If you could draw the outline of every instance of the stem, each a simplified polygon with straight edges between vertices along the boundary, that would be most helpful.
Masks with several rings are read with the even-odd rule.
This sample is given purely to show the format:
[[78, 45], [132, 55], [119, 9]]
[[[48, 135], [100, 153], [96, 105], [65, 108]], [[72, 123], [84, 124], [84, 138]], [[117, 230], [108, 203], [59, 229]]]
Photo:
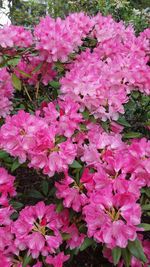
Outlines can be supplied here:
[[23, 83], [23, 86], [28, 97], [31, 102], [33, 102], [27, 89], [25, 85]]
[[38, 99], [39, 87], [40, 82], [38, 81], [36, 85], [36, 87], [35, 98]]

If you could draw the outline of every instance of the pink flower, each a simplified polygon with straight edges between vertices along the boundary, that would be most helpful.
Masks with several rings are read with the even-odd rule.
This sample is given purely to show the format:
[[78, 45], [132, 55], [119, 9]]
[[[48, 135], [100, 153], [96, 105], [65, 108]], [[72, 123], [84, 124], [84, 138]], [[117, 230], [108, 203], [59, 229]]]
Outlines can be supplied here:
[[63, 203], [64, 207], [70, 208], [71, 207], [77, 212], [81, 211], [82, 206], [83, 206], [87, 203], [87, 199], [88, 201], [86, 194], [84, 193], [85, 187], [84, 189], [84, 184], [81, 184], [80, 181], [78, 185], [75, 180], [68, 176], [70, 175], [66, 174], [65, 173], [65, 178], [58, 183], [59, 182], [55, 182], [55, 186], [57, 190], [56, 193], [57, 198], [63, 198]]
[[59, 60], [63, 62], [67, 61], [69, 54], [76, 50], [78, 46], [80, 46], [83, 42], [82, 40], [90, 30], [93, 24], [90, 18], [82, 13], [74, 14], [70, 15], [64, 20], [58, 18], [55, 20], [48, 16], [40, 21], [39, 25], [35, 26], [34, 33], [36, 40], [36, 49], [40, 51], [40, 56], [42, 60], [46, 60], [48, 62], [57, 61]]
[[21, 250], [28, 249], [31, 254], [33, 258], [38, 258], [40, 253], [45, 256], [49, 253], [54, 253], [58, 248], [62, 242], [61, 235], [59, 231], [61, 227], [58, 214], [55, 211], [55, 206], [52, 204], [47, 206], [42, 202], [40, 202], [34, 206], [26, 206], [20, 213], [19, 217], [12, 225], [12, 232], [15, 236], [15, 246]]
[[100, 192], [96, 192], [92, 194], [90, 199], [90, 203], [86, 206], [83, 209], [85, 216], [85, 221], [87, 222], [88, 232], [89, 237], [93, 237], [99, 242], [105, 243], [108, 247], [112, 248], [118, 246], [124, 248], [127, 246], [128, 240], [134, 241], [137, 235], [136, 233], [138, 229], [137, 226], [140, 222], [141, 216], [141, 212], [140, 205], [135, 203], [134, 196], [130, 193], [112, 195], [111, 191], [107, 191], [107, 196], [106, 193], [106, 188], [105, 191]]
[[80, 247], [84, 241], [85, 235], [85, 234], [79, 232], [79, 231], [75, 224], [70, 225], [72, 226], [64, 226], [63, 229], [64, 232], [70, 234], [70, 238], [67, 241], [67, 245], [72, 251], [72, 249]]
[[10, 218], [10, 217], [13, 212], [13, 210], [11, 206], [6, 206], [8, 207], [0, 207], [0, 225], [9, 225], [11, 221]]
[[80, 110], [87, 109], [89, 110], [90, 114], [93, 114], [95, 118], [99, 118], [104, 121], [108, 119], [111, 120], [118, 120], [119, 113], [124, 114], [124, 109], [123, 105], [127, 102], [129, 93], [133, 90], [138, 90], [147, 94], [150, 95], [149, 85], [150, 81], [148, 61], [146, 48], [148, 48], [148, 32], [143, 33], [144, 41], [144, 45], [142, 45], [142, 34], [140, 38], [135, 37], [134, 29], [130, 26], [126, 28], [122, 22], [117, 23], [110, 17], [104, 17], [99, 14], [93, 18], [93, 23], [95, 24], [91, 33], [91, 37], [93, 37], [99, 42], [93, 52], [88, 49], [77, 56], [75, 62], [69, 65], [69, 70], [61, 80], [61, 92], [64, 98], [69, 97], [80, 104]]
[[52, 256], [48, 256], [46, 259], [46, 263], [47, 263], [54, 266], [55, 267], [63, 267], [63, 263], [67, 261], [69, 259], [69, 255], [64, 255], [63, 251], [62, 253], [61, 251], [59, 254], [53, 257]]
[[3, 27], [5, 28], [0, 29], [0, 46], [3, 48], [7, 48], [11, 47], [12, 48], [16, 46], [21, 47], [27, 47], [31, 45], [32, 43], [32, 36], [31, 32], [24, 29], [25, 28], [21, 26], [17, 26], [12, 25], [8, 26]]
[[13, 251], [13, 235], [12, 235], [10, 226], [1, 226], [0, 229], [0, 254], [1, 252], [6, 254]]
[[0, 261], [0, 267], [11, 267], [12, 265], [10, 258], [6, 256], [6, 255], [1, 252], [0, 253], [0, 259], [1, 263]]
[[82, 116], [79, 112], [78, 114], [79, 106], [79, 105], [68, 98], [64, 101], [59, 101], [60, 112], [62, 113], [63, 111], [63, 114], [60, 114], [59, 123], [58, 125], [60, 134], [61, 134], [67, 137], [71, 137], [74, 133], [75, 130], [79, 130], [79, 123], [83, 122], [82, 121]]
[[5, 206], [9, 205], [8, 202], [8, 198], [9, 196], [12, 197], [16, 195], [16, 192], [14, 187], [14, 183], [15, 177], [8, 174], [8, 173], [4, 168], [0, 168], [0, 195], [1, 193], [0, 200], [0, 205], [4, 205]]
[[1, 70], [0, 68], [0, 95], [1, 93], [0, 102], [0, 117], [4, 117], [5, 118], [7, 114], [9, 114], [12, 109], [12, 102], [11, 102], [13, 95], [13, 88], [11, 80], [11, 76], [10, 75], [7, 71], [6, 68], [2, 68]]
[[31, 147], [31, 144], [33, 147], [35, 133], [36, 133], [38, 129], [44, 128], [48, 126], [40, 119], [31, 114], [27, 113], [22, 110], [21, 110], [17, 113], [19, 114], [14, 115], [11, 117], [7, 116], [5, 124], [1, 127], [0, 133], [1, 147], [13, 156], [18, 157], [21, 163], [26, 161], [27, 155]]
[[37, 263], [32, 266], [34, 267], [42, 267], [42, 263], [38, 261]]
[[44, 117], [45, 121], [49, 123], [50, 124], [55, 124], [58, 128], [58, 124], [57, 120], [59, 116], [59, 113], [56, 109], [56, 105], [55, 107], [54, 103], [50, 102], [47, 106], [43, 108], [44, 113]]

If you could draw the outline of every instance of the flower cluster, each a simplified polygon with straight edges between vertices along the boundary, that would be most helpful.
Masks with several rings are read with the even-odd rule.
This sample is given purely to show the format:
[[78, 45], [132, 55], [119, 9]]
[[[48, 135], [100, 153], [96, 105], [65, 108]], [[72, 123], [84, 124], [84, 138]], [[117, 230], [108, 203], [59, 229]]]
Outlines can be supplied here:
[[91, 202], [88, 205], [84, 207], [83, 211], [85, 215], [85, 219], [87, 223], [88, 229], [88, 237], [94, 236], [98, 243], [99, 242], [105, 243], [111, 249], [117, 246], [123, 248], [127, 247], [128, 239], [132, 241], [136, 239], [136, 232], [138, 229], [137, 225], [139, 225], [140, 221], [141, 212], [139, 204], [136, 204], [134, 197], [132, 193], [114, 194], [110, 189], [106, 190], [108, 191], [100, 190], [95, 193], [91, 194], [89, 201]]
[[59, 127], [57, 127], [57, 122], [55, 126], [55, 124], [49, 125], [44, 119], [34, 115], [32, 115], [23, 111], [19, 111], [16, 115], [6, 118], [6, 122], [1, 128], [1, 136], [0, 138], [1, 148], [3, 148], [10, 153], [13, 157], [19, 157], [19, 161], [22, 163], [28, 159], [30, 161], [29, 166], [30, 167], [38, 168], [43, 169], [44, 174], [48, 174], [49, 176], [53, 176], [56, 172], [60, 172], [65, 171], [75, 158], [76, 154], [76, 144], [74, 144], [70, 138], [66, 138], [62, 143], [61, 140], [61, 133], [59, 133]]
[[8, 206], [9, 203], [8, 202], [9, 197], [11, 197], [15, 196], [16, 193], [14, 187], [14, 183], [15, 177], [14, 177], [9, 174], [8, 173], [4, 168], [0, 168], [0, 205], [7, 206]]
[[0, 258], [3, 265], [7, 267], [11, 266], [10, 264], [10, 260], [5, 255], [12, 249], [13, 249], [12, 237], [11, 230], [11, 222], [10, 216], [11, 216], [13, 212], [13, 208], [9, 204], [10, 197], [12, 197], [16, 195], [16, 192], [14, 186], [14, 181], [15, 177], [12, 176], [8, 174], [8, 173], [4, 168], [0, 168]]
[[24, 29], [25, 28], [21, 26], [17, 26], [11, 25], [9, 26], [5, 26], [4, 28], [0, 29], [0, 46], [3, 48], [11, 48], [20, 47], [20, 48], [24, 47], [28, 47], [31, 45], [32, 45], [33, 40], [31, 32]]
[[[100, 125], [85, 121], [81, 114], [77, 112], [79, 107], [76, 103], [59, 100], [59, 103], [50, 103], [41, 111], [37, 111], [36, 115], [32, 115], [23, 111], [19, 111], [17, 115], [8, 116], [5, 123], [1, 128], [0, 135], [1, 147], [13, 156], [18, 157], [20, 162], [29, 161], [28, 166], [37, 169], [42, 169], [44, 174], [48, 174], [50, 177], [54, 176], [55, 172], [64, 173], [64, 177], [55, 183], [56, 193], [56, 197], [63, 200], [63, 206], [68, 209], [72, 208], [76, 213], [80, 212], [82, 216], [79, 220], [79, 225], [81, 220], [87, 227], [87, 234], [89, 238], [93, 237], [96, 242], [104, 244], [108, 248], [112, 249], [116, 247], [126, 248], [129, 240], [133, 241], [137, 238], [137, 234], [140, 230], [139, 225], [141, 221], [141, 206], [137, 203], [141, 194], [140, 190], [144, 187], [150, 186], [150, 142], [144, 138], [139, 141], [135, 139], [129, 144], [123, 142], [121, 138], [120, 127], [112, 127], [116, 132], [106, 133]], [[15, 249], [19, 250], [24, 250], [28, 249], [33, 258], [38, 258], [41, 252], [44, 257], [51, 253], [55, 253], [58, 248], [62, 243], [62, 238], [60, 230], [71, 235], [73, 239], [68, 240], [67, 242], [71, 249], [78, 246], [83, 242], [84, 238], [83, 234], [79, 237], [78, 228], [74, 225], [69, 226], [69, 216], [62, 224], [57, 217], [54, 205], [47, 207], [42, 203], [38, 203], [37, 207], [26, 207], [20, 213], [18, 220], [14, 222], [10, 233], [15, 235]], [[75, 158], [80, 160], [79, 171], [71, 172], [70, 165]], [[47, 226], [53, 231], [53, 235], [47, 236]], [[55, 257], [54, 259], [49, 256], [47, 262], [55, 262]], [[67, 123], [63, 129], [62, 124], [70, 120], [67, 130]], [[82, 129], [83, 121], [87, 125], [83, 132]], [[55, 225], [51, 226], [51, 215]], [[80, 173], [81, 166], [84, 170]], [[49, 249], [48, 243], [52, 242]]]
[[[46, 206], [43, 202], [39, 202], [34, 206], [27, 206], [20, 212], [19, 217], [16, 221], [10, 220], [10, 216], [13, 211], [10, 206], [0, 209], [0, 250], [1, 260], [5, 267], [10, 267], [14, 263], [16, 267], [21, 267], [22, 258], [20, 256], [21, 251], [27, 251], [27, 253], [32, 255], [33, 259], [38, 260], [40, 254], [42, 255], [47, 263], [51, 264], [55, 267], [63, 266], [63, 262], [65, 262], [69, 257], [69, 255], [66, 255], [62, 252], [58, 253], [58, 250], [62, 243], [66, 240], [66, 246], [73, 249], [79, 246], [83, 243], [85, 235], [79, 233], [77, 228], [75, 224], [70, 224], [69, 215], [68, 211], [66, 209], [60, 213], [56, 212], [56, 206], [52, 204]], [[36, 266], [35, 264], [34, 267], [42, 267], [42, 263], [38, 262]], [[4, 170], [2, 170], [7, 177], [8, 173]], [[67, 234], [67, 240], [62, 238]]]
[[36, 26], [34, 31], [34, 35], [37, 41], [36, 44], [36, 49], [40, 51], [40, 56], [42, 60], [46, 60], [48, 62], [54, 62], [59, 60], [65, 62], [68, 58], [69, 54], [75, 51], [83, 43], [82, 39], [85, 38], [88, 33], [92, 29], [93, 23], [90, 18], [82, 13], [74, 14], [70, 15], [64, 20], [58, 18], [55, 20], [47, 16], [46, 18], [42, 19], [40, 23]]
[[7, 71], [6, 68], [2, 68], [4, 69], [0, 69], [0, 118], [2, 117], [6, 117], [7, 113], [8, 115], [12, 109], [12, 104], [11, 100], [13, 95], [13, 88], [11, 80], [11, 76], [10, 75]]
[[[69, 70], [61, 80], [61, 91], [64, 98], [69, 95], [73, 99], [80, 104], [82, 109], [87, 108], [95, 117], [104, 120], [104, 121], [108, 119], [117, 120], [119, 113], [124, 113], [124, 109], [123, 105], [128, 101], [128, 96], [132, 90], [138, 90], [147, 94], [150, 94], [149, 87], [150, 81], [148, 61], [147, 51], [146, 47], [148, 47], [148, 39], [145, 37], [143, 42], [143, 37], [136, 37], [132, 28], [131, 27], [125, 28], [124, 24], [115, 22], [111, 17], [103, 17], [99, 15], [94, 18], [95, 22], [95, 27], [92, 33], [92, 37], [98, 41], [96, 48], [92, 51], [89, 49], [79, 55], [74, 63], [70, 66]], [[146, 30], [142, 35], [147, 37]]]

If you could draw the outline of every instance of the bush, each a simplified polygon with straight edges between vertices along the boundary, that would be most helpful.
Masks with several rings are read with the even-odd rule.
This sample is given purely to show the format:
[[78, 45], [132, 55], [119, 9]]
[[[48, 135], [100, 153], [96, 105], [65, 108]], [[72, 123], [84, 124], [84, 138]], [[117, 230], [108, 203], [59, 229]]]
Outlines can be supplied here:
[[75, 255], [91, 249], [92, 253], [98, 249], [101, 255], [100, 264], [106, 263], [105, 258], [114, 265], [123, 266], [146, 266], [150, 265], [149, 250], [150, 243], [147, 238], [147, 233], [150, 229], [148, 222], [150, 206], [149, 198], [150, 172], [150, 143], [149, 139], [150, 117], [150, 105], [149, 45], [150, 29], [146, 29], [138, 37], [131, 26], [126, 27], [123, 22], [115, 22], [111, 16], [103, 16], [99, 14], [93, 17], [89, 17], [83, 13], [76, 13], [68, 16], [64, 19], [47, 17], [42, 19], [32, 32], [26, 30], [21, 26], [9, 26], [0, 30], [0, 60], [1, 64], [0, 77], [1, 104], [0, 109], [1, 124], [0, 133], [0, 157], [1, 161], [0, 178], [0, 257], [2, 266], [52, 266], [56, 267], [67, 266], [73, 266]]

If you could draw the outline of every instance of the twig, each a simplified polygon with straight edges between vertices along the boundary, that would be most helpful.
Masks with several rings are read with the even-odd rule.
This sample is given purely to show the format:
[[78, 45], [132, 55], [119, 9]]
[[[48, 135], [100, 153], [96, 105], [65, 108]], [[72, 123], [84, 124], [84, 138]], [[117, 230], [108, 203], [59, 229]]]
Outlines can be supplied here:
[[31, 97], [25, 85], [23, 83], [23, 86], [28, 97], [31, 102], [33, 102]]

